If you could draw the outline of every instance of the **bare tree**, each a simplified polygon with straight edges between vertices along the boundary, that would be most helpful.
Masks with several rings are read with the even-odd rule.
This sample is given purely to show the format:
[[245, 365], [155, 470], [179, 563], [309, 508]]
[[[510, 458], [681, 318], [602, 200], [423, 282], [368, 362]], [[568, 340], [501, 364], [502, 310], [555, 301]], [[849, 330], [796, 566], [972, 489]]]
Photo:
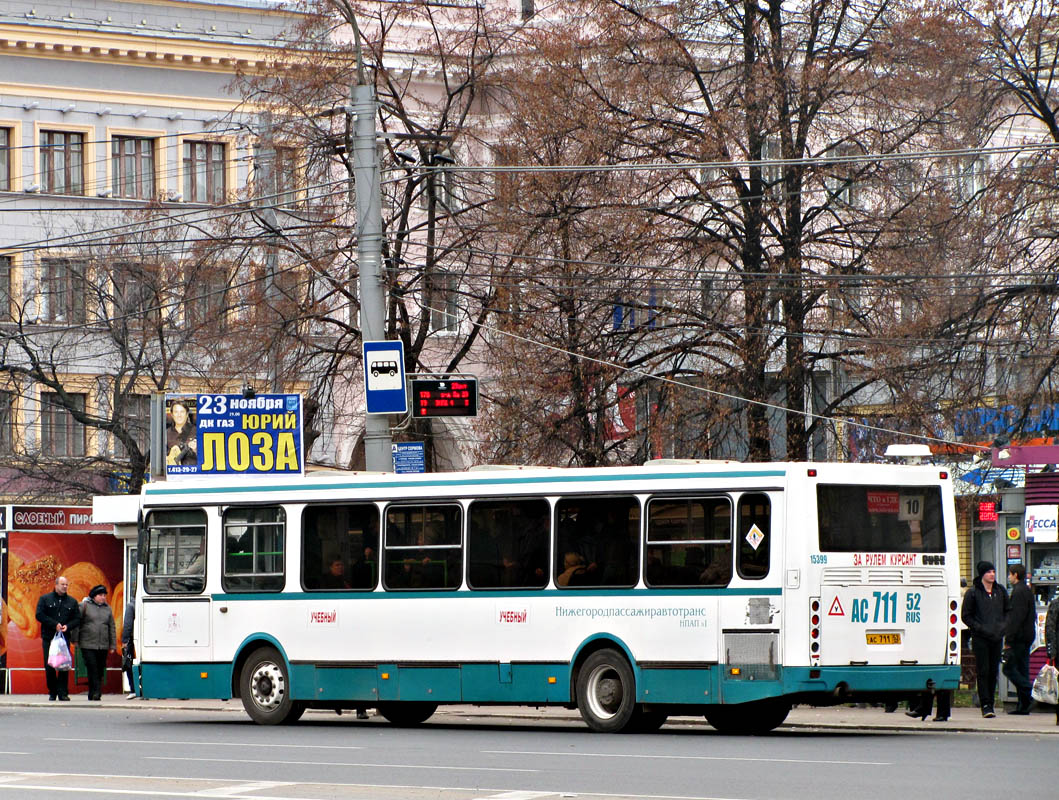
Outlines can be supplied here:
[[[532, 339], [569, 318], [562, 305], [574, 296], [585, 311], [586, 328], [611, 344], [620, 330], [608, 316], [637, 305], [642, 315], [626, 336], [626, 352], [612, 350], [600, 359], [628, 370], [622, 380], [612, 368], [607, 382], [643, 384], [643, 372], [662, 378], [640, 392], [640, 407], [652, 424], [683, 432], [685, 455], [806, 458], [822, 456], [824, 420], [851, 401], [901, 403], [913, 418], [938, 402], [915, 377], [928, 373], [938, 354], [933, 347], [909, 346], [933, 337], [927, 311], [946, 277], [947, 240], [968, 220], [964, 204], [950, 202], [951, 171], [944, 159], [907, 157], [980, 142], [982, 112], [969, 77], [977, 52], [964, 28], [944, 40], [952, 12], [925, 15], [918, 5], [889, 2], [787, 4], [729, 0], [649, 6], [613, 0], [571, 3], [557, 24], [538, 19], [525, 29], [514, 68], [495, 79], [507, 123], [495, 138], [518, 148], [507, 161], [544, 166], [581, 161], [584, 172], [562, 172], [563, 178], [521, 177], [506, 229], [518, 228], [518, 216], [547, 221], [509, 244], [543, 285], [547, 259], [589, 278], [563, 296], [526, 301], [534, 280], [517, 279], [523, 302], [538, 318]], [[608, 398], [586, 409], [572, 380], [562, 383], [573, 417], [619, 407], [619, 391], [595, 392]], [[639, 441], [638, 456], [665, 454], [648, 437]], [[573, 338], [557, 350], [585, 354]], [[521, 397], [522, 406], [549, 404]]]
[[[351, 128], [345, 113], [352, 84], [373, 81], [378, 97], [383, 186], [384, 272], [387, 337], [404, 341], [407, 372], [454, 372], [466, 364], [488, 316], [493, 255], [477, 247], [480, 219], [475, 213], [483, 198], [479, 183], [459, 168], [478, 159], [477, 142], [469, 133], [471, 118], [483, 113], [488, 105], [487, 80], [504, 28], [493, 24], [483, 7], [445, 7], [423, 2], [397, 4], [320, 0], [306, 4], [307, 17], [268, 76], [245, 76], [242, 84], [247, 97], [272, 109], [274, 142], [305, 155], [305, 203], [297, 225], [281, 224], [274, 234], [282, 245], [314, 265], [310, 292], [318, 296], [309, 325], [318, 335], [301, 343], [315, 352], [321, 365], [313, 401], [329, 410], [341, 428], [356, 430], [361, 408], [351, 408], [348, 376], [360, 374], [360, 335], [355, 242], [351, 235], [354, 197]], [[442, 431], [427, 420], [415, 423], [410, 435], [429, 441]], [[327, 213], [316, 213], [314, 203], [326, 199]], [[299, 237], [312, 234], [313, 244], [299, 243]]]

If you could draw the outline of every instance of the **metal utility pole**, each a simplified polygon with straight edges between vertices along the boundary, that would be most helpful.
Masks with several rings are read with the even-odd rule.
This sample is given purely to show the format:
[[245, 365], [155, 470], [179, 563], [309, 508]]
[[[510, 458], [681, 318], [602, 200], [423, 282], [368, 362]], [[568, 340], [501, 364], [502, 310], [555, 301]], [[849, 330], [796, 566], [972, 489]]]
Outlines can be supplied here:
[[[265, 302], [275, 315], [279, 294], [277, 283], [278, 265], [278, 253], [275, 242], [279, 234], [276, 207], [278, 201], [276, 167], [276, 152], [273, 139], [272, 118], [270, 111], [264, 111], [261, 116], [257, 164], [259, 168], [258, 185], [258, 215], [267, 232], [269, 244], [265, 248]], [[267, 357], [268, 383], [270, 392], [277, 393], [282, 391], [279, 373], [279, 335], [277, 331], [267, 331], [270, 338]]]
[[[379, 341], [385, 339], [385, 300], [382, 281], [382, 241], [381, 190], [375, 124], [377, 104], [373, 85], [367, 85], [361, 73], [360, 83], [352, 88], [352, 109], [354, 116], [353, 156], [355, 197], [357, 220], [357, 251], [359, 280], [360, 324], [363, 341]], [[392, 442], [388, 418], [384, 415], [365, 414], [365, 457], [367, 470], [393, 472], [391, 446]]]

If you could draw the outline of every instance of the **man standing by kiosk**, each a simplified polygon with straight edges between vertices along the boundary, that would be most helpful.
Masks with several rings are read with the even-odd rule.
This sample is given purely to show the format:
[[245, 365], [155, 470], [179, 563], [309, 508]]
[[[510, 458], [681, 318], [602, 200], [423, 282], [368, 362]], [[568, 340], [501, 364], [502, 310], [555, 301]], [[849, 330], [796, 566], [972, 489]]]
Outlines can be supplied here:
[[965, 593], [960, 616], [971, 634], [977, 673], [977, 685], [979, 700], [983, 717], [990, 718], [995, 717], [994, 704], [1006, 616], [1009, 605], [1007, 591], [996, 582], [996, 573], [994, 565], [987, 561], [980, 561], [976, 567], [977, 576], [971, 588]]
[[46, 680], [50, 700], [69, 701], [68, 670], [57, 671], [48, 664], [49, 652], [52, 641], [56, 634], [61, 633], [65, 636], [68, 643], [76, 640], [76, 633], [80, 623], [80, 610], [77, 601], [68, 596], [68, 579], [61, 575], [55, 579], [54, 591], [41, 596], [36, 609], [36, 619], [40, 622]]
[[1026, 571], [1024, 564], [1009, 565], [1008, 581], [1011, 588], [1010, 602], [1005, 627], [1005, 639], [1003, 655], [1003, 673], [1016, 688], [1018, 699], [1016, 708], [1009, 713], [1025, 716], [1030, 713], [1032, 682], [1029, 675], [1029, 664], [1030, 648], [1036, 636], [1036, 609], [1033, 593], [1025, 581]]

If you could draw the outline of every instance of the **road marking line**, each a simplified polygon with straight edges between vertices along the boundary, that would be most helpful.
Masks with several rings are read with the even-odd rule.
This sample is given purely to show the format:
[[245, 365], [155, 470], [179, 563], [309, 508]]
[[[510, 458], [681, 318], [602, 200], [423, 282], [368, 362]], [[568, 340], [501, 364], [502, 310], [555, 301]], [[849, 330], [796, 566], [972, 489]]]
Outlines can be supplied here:
[[588, 753], [578, 752], [515, 751], [485, 750], [479, 752], [486, 754], [547, 756], [587, 757], [634, 759], [702, 760], [715, 761], [800, 763], [809, 764], [817, 764], [869, 766], [893, 766], [891, 762], [829, 760], [791, 759], [768, 757], [705, 756], [627, 754]]
[[[160, 797], [196, 797], [193, 793], [154, 787], [146, 790], [120, 789], [111, 786], [104, 788], [91, 787], [55, 786], [23, 784], [8, 786], [0, 784], [0, 792], [6, 789], [29, 789], [70, 793], [77, 791], [96, 794], [108, 793], [135, 796]], [[330, 788], [350, 788], [428, 791], [435, 793], [446, 792], [475, 793], [483, 791], [501, 793], [505, 790], [483, 787], [395, 784], [373, 784], [350, 782], [331, 782], [307, 781], [290, 785], [297, 786], [322, 786]], [[0, 774], [0, 778], [8, 776], [15, 780], [69, 778], [104, 779], [113, 782], [119, 779], [147, 779], [142, 775], [120, 774], [101, 775], [97, 774], [75, 773], [8, 772]], [[750, 800], [746, 798], [723, 797], [712, 795], [632, 794], [620, 794], [621, 800]], [[615, 798], [614, 793], [555, 790], [548, 793], [559, 797], [600, 798]], [[172, 776], [154, 776], [149, 780], [174, 783], [203, 780]], [[311, 800], [304, 795], [296, 798], [273, 795], [263, 796], [258, 800]], [[212, 782], [239, 784], [235, 779], [211, 778]], [[245, 795], [232, 795], [226, 800], [252, 800]]]
[[556, 796], [556, 792], [522, 791], [516, 790], [474, 799], [476, 800], [537, 800], [544, 797], [552, 797]]
[[237, 796], [247, 792], [265, 789], [270, 789], [280, 787], [291, 787], [296, 785], [289, 782], [265, 781], [259, 781], [259, 782], [247, 783], [237, 786], [201, 790], [192, 794], [193, 796], [210, 797], [215, 798]]
[[[169, 740], [130, 739], [101, 739], [93, 737], [90, 741], [104, 743], [127, 744], [168, 745], [184, 745], [223, 746], [254, 748], [290, 748], [344, 750], [361, 750], [365, 748], [357, 746], [304, 745], [294, 744], [275, 744], [251, 742], [236, 742]], [[69, 743], [69, 739], [55, 737], [57, 738], [44, 738], [43, 741]]]
[[28, 755], [31, 754], [27, 752], [13, 751], [0, 751], [0, 755]]
[[382, 768], [463, 771], [476, 772], [480, 771], [499, 772], [537, 773], [541, 770], [533, 769], [479, 767], [471, 766], [463, 767], [457, 766], [354, 762], [323, 762], [311, 761], [227, 759], [215, 758], [142, 756], [146, 760], [184, 761], [254, 764], [297, 765], [343, 767]]

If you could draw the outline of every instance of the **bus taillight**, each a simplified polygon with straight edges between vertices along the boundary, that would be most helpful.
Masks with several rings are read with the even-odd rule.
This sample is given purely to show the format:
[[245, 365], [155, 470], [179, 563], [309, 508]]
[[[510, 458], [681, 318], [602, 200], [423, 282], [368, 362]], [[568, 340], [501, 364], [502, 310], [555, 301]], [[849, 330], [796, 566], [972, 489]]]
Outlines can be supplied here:
[[958, 603], [957, 599], [950, 599], [949, 607], [950, 611], [949, 621], [950, 627], [948, 633], [948, 664], [955, 664], [959, 662], [959, 641], [960, 633], [957, 624], [958, 617], [956, 611]]
[[820, 656], [820, 625], [821, 621], [820, 612], [821, 606], [819, 598], [810, 598], [810, 656], [812, 664], [818, 664]]

